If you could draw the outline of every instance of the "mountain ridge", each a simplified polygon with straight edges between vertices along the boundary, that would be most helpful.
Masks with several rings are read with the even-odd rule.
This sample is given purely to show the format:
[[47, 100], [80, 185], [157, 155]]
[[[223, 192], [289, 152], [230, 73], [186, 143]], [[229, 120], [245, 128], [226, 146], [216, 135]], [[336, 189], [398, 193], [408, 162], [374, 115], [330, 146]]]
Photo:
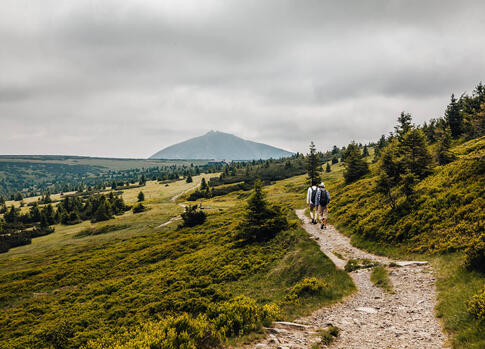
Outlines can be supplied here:
[[217, 131], [210, 131], [205, 134], [167, 147], [149, 157], [149, 159], [189, 159], [198, 160], [202, 159], [207, 160], [254, 160], [285, 157], [293, 155], [293, 153], [280, 148], [257, 142], [246, 140], [228, 133]]

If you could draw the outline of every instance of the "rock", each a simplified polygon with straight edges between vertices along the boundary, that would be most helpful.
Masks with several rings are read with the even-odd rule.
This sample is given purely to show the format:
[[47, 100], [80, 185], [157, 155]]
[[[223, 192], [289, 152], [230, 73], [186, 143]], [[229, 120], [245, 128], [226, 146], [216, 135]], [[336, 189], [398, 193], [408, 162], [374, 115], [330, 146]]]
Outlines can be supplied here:
[[401, 267], [412, 265], [423, 265], [429, 263], [426, 261], [398, 261], [400, 262], [395, 262], [395, 264]]
[[292, 322], [278, 321], [276, 322], [274, 322], [274, 324], [279, 326], [288, 327], [298, 328], [303, 330], [304, 329], [310, 328], [312, 326], [296, 323]]
[[363, 312], [371, 314], [377, 313], [377, 310], [373, 308], [369, 307], [359, 307], [354, 310], [358, 311]]

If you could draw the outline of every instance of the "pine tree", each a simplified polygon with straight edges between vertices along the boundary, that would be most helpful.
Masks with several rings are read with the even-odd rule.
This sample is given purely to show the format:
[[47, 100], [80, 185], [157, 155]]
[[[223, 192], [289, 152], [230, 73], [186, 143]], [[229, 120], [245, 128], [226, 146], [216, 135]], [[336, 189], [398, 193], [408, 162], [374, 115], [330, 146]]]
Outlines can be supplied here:
[[352, 183], [368, 173], [369, 171], [367, 162], [363, 160], [359, 150], [358, 146], [355, 142], [351, 142], [346, 149], [344, 157], [344, 161], [346, 169], [344, 172], [344, 176], [346, 184]]
[[200, 188], [202, 191], [206, 190], [208, 186], [205, 178], [202, 178]]
[[140, 191], [137, 197], [138, 198], [138, 202], [141, 202], [145, 200], [145, 197], [143, 192], [141, 191]]
[[331, 172], [331, 168], [330, 163], [327, 162], [326, 167], [326, 171], [327, 173]]
[[264, 241], [273, 238], [276, 234], [282, 230], [287, 229], [288, 225], [286, 217], [282, 212], [280, 207], [275, 205], [269, 205], [262, 188], [262, 181], [256, 180], [254, 187], [254, 191], [248, 200], [246, 210], [243, 221], [238, 227], [235, 235], [235, 239], [245, 242]]
[[398, 118], [398, 126], [395, 127], [395, 130], [398, 137], [400, 139], [411, 129], [412, 125], [412, 118], [411, 114], [407, 113], [406, 114], [403, 110]]
[[316, 185], [320, 180], [320, 174], [321, 168], [319, 164], [318, 157], [316, 152], [316, 148], [313, 142], [313, 140], [310, 144], [309, 150], [309, 154], [307, 156], [307, 172], [308, 176], [307, 179], [311, 184], [312, 185]]
[[189, 174], [188, 174], [186, 179], [186, 183], [192, 183], [193, 181], [192, 176]]
[[370, 155], [369, 154], [369, 153], [367, 145], [365, 145], [363, 149], [363, 152], [362, 157], [364, 158]]
[[437, 152], [437, 158], [439, 165], [445, 165], [455, 160], [455, 155], [450, 151], [451, 143], [451, 132], [449, 128], [447, 128], [444, 132], [440, 140]]
[[339, 162], [337, 157], [335, 156], [333, 157], [331, 163], [332, 161], [332, 165], [335, 164], [337, 164]]
[[445, 119], [449, 126], [451, 131], [451, 136], [454, 138], [458, 138], [462, 134], [463, 130], [463, 116], [460, 110], [460, 107], [454, 95], [452, 93], [450, 102], [445, 112]]
[[144, 174], [142, 174], [139, 181], [139, 185], [144, 186], [146, 185], [146, 178]]
[[431, 173], [432, 157], [428, 150], [426, 138], [422, 130], [413, 127], [411, 130], [404, 135], [398, 145], [399, 154], [401, 155], [401, 160], [405, 168], [420, 179], [422, 179]]

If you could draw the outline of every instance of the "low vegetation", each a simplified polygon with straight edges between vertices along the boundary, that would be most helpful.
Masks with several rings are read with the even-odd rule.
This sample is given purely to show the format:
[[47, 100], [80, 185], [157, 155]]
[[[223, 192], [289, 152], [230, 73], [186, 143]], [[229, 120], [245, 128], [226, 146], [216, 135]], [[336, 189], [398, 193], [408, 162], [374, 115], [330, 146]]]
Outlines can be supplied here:
[[391, 294], [394, 293], [392, 284], [390, 279], [388, 273], [387, 269], [383, 266], [378, 266], [373, 268], [370, 277], [371, 282], [376, 286], [381, 288], [385, 290], [386, 292]]
[[[355, 290], [351, 281], [344, 272], [338, 270], [299, 226], [292, 211], [282, 213], [289, 224], [271, 238], [240, 245], [233, 236], [244, 220], [245, 212], [243, 202], [232, 197], [224, 198], [228, 202], [238, 204], [233, 208], [210, 211], [205, 222], [191, 227], [158, 227], [168, 213], [180, 209], [168, 196], [172, 185], [181, 192], [191, 186], [180, 180], [167, 188], [148, 183], [144, 202], [151, 210], [134, 215], [129, 213], [115, 218], [115, 224], [85, 222], [69, 226], [56, 225], [56, 232], [47, 239], [37, 241], [31, 248], [21, 247], [0, 256], [0, 346], [12, 348], [39, 347], [86, 348], [165, 346], [195, 348], [216, 347], [225, 343], [228, 338], [241, 336], [267, 325], [274, 319], [289, 319], [335, 301]], [[291, 201], [298, 195], [286, 192], [288, 183], [278, 183], [269, 192], [268, 205], [280, 195], [286, 195]], [[137, 201], [137, 189], [131, 189], [131, 194], [122, 194], [130, 205]], [[285, 297], [296, 290], [303, 302], [286, 302]], [[314, 292], [312, 277], [328, 287]]]

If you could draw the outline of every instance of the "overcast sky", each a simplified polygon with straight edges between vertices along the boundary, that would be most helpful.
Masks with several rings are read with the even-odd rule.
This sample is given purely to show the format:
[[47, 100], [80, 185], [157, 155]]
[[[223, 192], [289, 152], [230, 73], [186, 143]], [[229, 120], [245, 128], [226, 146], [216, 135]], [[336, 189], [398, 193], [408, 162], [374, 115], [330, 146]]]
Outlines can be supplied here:
[[335, 144], [343, 146], [353, 139], [362, 142], [371, 141], [391, 131], [401, 110], [412, 113], [417, 123], [442, 115], [451, 93], [471, 92], [477, 83], [485, 80], [485, 1], [412, 0], [296, 1], [276, 0], [164, 1], [0, 0], [0, 154], [63, 154], [120, 157], [147, 157], [166, 146], [214, 130], [228, 132], [247, 139], [266, 143], [292, 151], [306, 152], [311, 139], [323, 151]]

